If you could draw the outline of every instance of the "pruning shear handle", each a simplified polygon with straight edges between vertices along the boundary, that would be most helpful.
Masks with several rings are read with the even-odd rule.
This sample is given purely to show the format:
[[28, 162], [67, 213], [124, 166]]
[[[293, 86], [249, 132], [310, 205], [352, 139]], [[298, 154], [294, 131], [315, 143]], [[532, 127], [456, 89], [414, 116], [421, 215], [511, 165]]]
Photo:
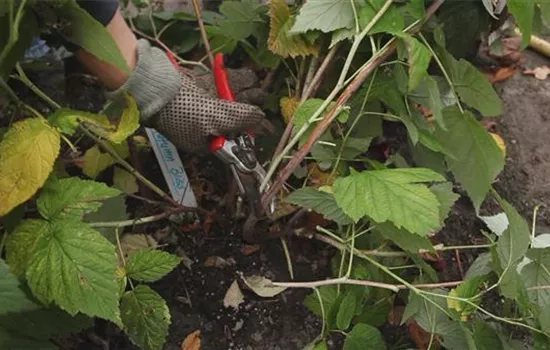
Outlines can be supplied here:
[[[241, 195], [246, 195], [255, 211], [257, 216], [262, 216], [263, 208], [261, 204], [261, 193], [259, 190], [260, 185], [265, 179], [266, 175], [265, 171], [258, 161], [254, 149], [254, 138], [251, 133], [247, 132], [230, 139], [223, 135], [214, 136], [210, 144], [210, 151], [220, 158], [223, 162], [229, 165], [236, 179]], [[216, 88], [219, 98], [235, 102], [235, 96], [230, 86], [228, 76], [225, 67], [223, 54], [219, 53], [215, 55], [213, 70]], [[275, 202], [273, 199], [266, 209], [268, 215], [275, 213]], [[269, 190], [271, 184], [267, 183], [266, 190]]]

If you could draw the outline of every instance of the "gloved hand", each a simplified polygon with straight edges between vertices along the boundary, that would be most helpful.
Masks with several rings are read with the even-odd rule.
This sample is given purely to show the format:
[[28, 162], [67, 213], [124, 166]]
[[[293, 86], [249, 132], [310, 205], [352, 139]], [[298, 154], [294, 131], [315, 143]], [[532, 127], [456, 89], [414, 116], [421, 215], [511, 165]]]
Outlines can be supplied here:
[[260, 108], [247, 104], [222, 100], [215, 97], [210, 93], [197, 85], [193, 76], [184, 69], [177, 69], [171, 62], [163, 51], [150, 45], [148, 41], [141, 39], [138, 44], [138, 56], [137, 67], [122, 87], [116, 91], [107, 93], [108, 98], [115, 99], [125, 91], [131, 94], [136, 100], [139, 106], [142, 124], [155, 128], [172, 142], [178, 149], [192, 153], [201, 153], [207, 151], [209, 137], [213, 135], [229, 135], [247, 130], [258, 131], [258, 126], [262, 125], [265, 116]]

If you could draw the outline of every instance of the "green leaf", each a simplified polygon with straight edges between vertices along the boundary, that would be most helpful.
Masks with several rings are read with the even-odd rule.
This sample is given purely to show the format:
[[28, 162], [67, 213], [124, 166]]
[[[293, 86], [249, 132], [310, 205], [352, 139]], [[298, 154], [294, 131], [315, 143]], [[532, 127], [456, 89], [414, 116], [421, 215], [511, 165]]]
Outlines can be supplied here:
[[[121, 195], [116, 197], [111, 198], [104, 201], [102, 206], [97, 211], [87, 214], [84, 218], [85, 221], [90, 222], [99, 222], [120, 221], [129, 219], [124, 196]], [[116, 228], [108, 227], [97, 228], [97, 230], [111, 242], [116, 244]]]
[[[474, 304], [479, 304], [481, 298], [473, 298], [478, 294], [481, 287], [487, 279], [487, 276], [479, 276], [471, 278], [465, 280], [459, 285], [457, 287], [450, 291], [449, 296], [452, 297], [467, 299]], [[476, 311], [477, 307], [469, 303], [453, 299], [447, 299], [448, 308], [456, 311], [464, 321], [474, 312]]]
[[403, 250], [414, 254], [418, 254], [421, 250], [430, 251], [434, 251], [433, 245], [431, 243], [427, 238], [411, 233], [404, 229], [399, 229], [390, 223], [383, 223], [381, 224], [377, 224], [374, 231], [393, 242]]
[[530, 232], [528, 224], [512, 206], [507, 202], [503, 200], [500, 203], [508, 218], [509, 222], [509, 226], [502, 234], [497, 243], [497, 253], [503, 272], [501, 286], [504, 295], [508, 297], [517, 297], [517, 276], [516, 267], [519, 262], [524, 256], [527, 251], [530, 244]]
[[299, 14], [296, 19], [296, 22], [292, 28], [290, 33], [296, 33], [305, 32], [311, 30], [319, 30], [325, 33], [329, 33], [342, 28], [352, 28], [354, 24], [354, 19], [353, 8], [350, 0], [316, 0], [306, 2], [300, 9]]
[[0, 300], [3, 300], [0, 304], [0, 315], [12, 312], [19, 312], [31, 310], [38, 308], [38, 305], [31, 301], [25, 293], [20, 287], [20, 283], [16, 276], [11, 273], [8, 266], [4, 260], [0, 259]]
[[0, 327], [0, 348], [4, 349], [23, 350], [37, 349], [44, 350], [56, 350], [59, 348], [47, 340], [39, 340], [28, 337], [22, 336], [6, 330]]
[[382, 337], [381, 333], [375, 327], [365, 324], [357, 324], [349, 334], [348, 334], [344, 344], [343, 350], [384, 350], [387, 348]]
[[425, 14], [425, 7], [424, 0], [410, 0], [407, 5], [407, 9], [408, 11], [414, 18], [419, 19], [423, 19]]
[[37, 201], [37, 206], [40, 213], [46, 219], [60, 218], [69, 215], [81, 218], [84, 214], [95, 211], [102, 205], [102, 201], [122, 193], [118, 190], [107, 186], [103, 183], [87, 180], [80, 179], [75, 177], [60, 179], [54, 177], [49, 179], [43, 188]]
[[479, 255], [469, 268], [465, 276], [466, 279], [490, 274], [493, 270], [492, 269], [492, 258], [491, 253], [484, 253]]
[[497, 332], [486, 323], [478, 320], [474, 325], [474, 331], [473, 336], [477, 350], [504, 350], [502, 343], [499, 338]]
[[502, 101], [492, 86], [484, 75], [474, 66], [469, 62], [463, 59], [457, 60], [448, 53], [441, 52], [442, 60], [446, 69], [447, 69], [456, 92], [465, 103], [481, 112], [485, 116], [500, 116], [503, 112], [503, 106]]
[[75, 110], [67, 108], [59, 108], [48, 117], [48, 122], [53, 125], [55, 125], [62, 133], [73, 136], [81, 122], [85, 122], [87, 124], [107, 131], [116, 129], [110, 123], [108, 119], [105, 115]]
[[[418, 86], [427, 75], [427, 70], [432, 57], [430, 50], [422, 43], [410, 35], [401, 35], [406, 44], [408, 53], [409, 73], [408, 91], [410, 92], [416, 89]], [[432, 80], [432, 89], [435, 81]]]
[[364, 216], [368, 216], [378, 223], [392, 221], [399, 228], [403, 227], [411, 232], [424, 235], [439, 227], [439, 203], [435, 195], [424, 185], [418, 183], [433, 181], [445, 181], [442, 176], [428, 169], [415, 168], [417, 169], [391, 169], [357, 172], [353, 171], [350, 176], [338, 178], [335, 182], [333, 187], [337, 204], [356, 222]]
[[223, 17], [218, 19], [218, 24], [221, 31], [225, 35], [235, 40], [242, 40], [252, 35], [263, 22], [258, 12], [258, 8], [260, 4], [254, 1], [223, 1], [219, 9], [219, 10]]
[[170, 272], [181, 262], [181, 258], [160, 250], [150, 249], [139, 249], [139, 250], [132, 252], [127, 262], [126, 269], [128, 277], [129, 277], [135, 280], [146, 282], [153, 282], [158, 280]]
[[[338, 297], [338, 290], [336, 286], [332, 285], [330, 286], [323, 286], [318, 289], [321, 297], [326, 316], [327, 315], [336, 302]], [[304, 300], [304, 305], [314, 314], [319, 317], [323, 316], [317, 293], [313, 292], [307, 296]]]
[[478, 211], [491, 185], [504, 166], [504, 159], [503, 154], [492, 137], [474, 117], [468, 110], [463, 114], [455, 107], [447, 107], [443, 113], [448, 131], [437, 128], [434, 134], [436, 138], [445, 148], [454, 150], [455, 159], [446, 156], [447, 164], [456, 179], [465, 189], [472, 200], [477, 211]]
[[104, 26], [90, 15], [89, 13], [78, 5], [76, 1], [72, 0], [58, 3], [55, 10], [58, 11], [60, 17], [67, 21], [70, 27], [63, 31], [64, 37], [69, 41], [75, 44], [89, 52], [99, 59], [104, 61], [116, 67], [126, 73], [131, 71], [119, 48], [112, 36]]
[[60, 134], [40, 118], [29, 118], [13, 123], [0, 142], [0, 218], [18, 206], [32, 197], [45, 182], [52, 171], [54, 163], [59, 154], [60, 146]]
[[[409, 301], [405, 309], [401, 323], [403, 323], [411, 317], [428, 333], [440, 333], [447, 329], [447, 324], [449, 319], [444, 312], [447, 310], [446, 299], [442, 297], [437, 297], [428, 295], [422, 297], [415, 293], [411, 292], [409, 294]], [[440, 289], [427, 290], [427, 291], [442, 295], [447, 295], [447, 292]], [[427, 300], [425, 300], [430, 298], [431, 302]]]
[[375, 327], [380, 327], [384, 325], [387, 321], [389, 315], [392, 310], [393, 306], [392, 301], [389, 297], [384, 299], [378, 300], [372, 305], [369, 305], [363, 308], [362, 313], [358, 317], [357, 322], [363, 323], [371, 325]]
[[94, 129], [98, 134], [106, 138], [116, 144], [120, 144], [135, 132], [140, 127], [139, 118], [140, 114], [136, 100], [128, 94], [124, 94], [124, 98], [114, 101], [108, 105], [105, 111], [107, 115], [115, 114], [120, 116], [116, 130], [113, 132], [109, 132], [105, 133], [102, 129]]
[[341, 330], [347, 330], [350, 326], [352, 319], [355, 314], [357, 299], [356, 295], [351, 288], [346, 293], [339, 306], [337, 315], [336, 320], [336, 326]]
[[168, 334], [168, 329], [171, 322], [171, 317], [169, 309], [164, 299], [149, 287], [145, 285], [138, 285], [133, 291], [129, 291], [124, 294], [121, 301], [121, 314], [124, 330], [128, 335], [133, 343], [145, 350], [158, 350], [162, 349]]
[[461, 197], [457, 194], [452, 191], [453, 186], [451, 182], [444, 183], [431, 185], [430, 189], [436, 196], [440, 204], [440, 217], [442, 226], [455, 202]]
[[284, 58], [300, 56], [317, 55], [318, 53], [318, 47], [312, 45], [304, 38], [299, 34], [291, 34], [289, 32], [295, 22], [295, 17], [291, 15], [290, 8], [285, 0], [273, 0], [269, 2], [270, 28], [268, 43], [269, 49], [274, 53]]
[[528, 288], [546, 286], [550, 285], [550, 248], [546, 248], [544, 249], [534, 249], [530, 250], [527, 256], [532, 261], [522, 268], [520, 275], [528, 291], [528, 295], [531, 302], [537, 305], [542, 309], [550, 305], [550, 289], [530, 289]]
[[[404, 28], [404, 17], [396, 6], [392, 5], [376, 23], [369, 32], [369, 34], [383, 33], [385, 32], [395, 34], [402, 32]], [[382, 6], [384, 2], [374, 1], [368, 1], [359, 11], [359, 22], [361, 29], [366, 28], [369, 23], [373, 20]]]
[[508, 0], [507, 5], [508, 9], [513, 16], [522, 34], [522, 41], [521, 48], [524, 49], [529, 45], [533, 28], [533, 21], [535, 13], [535, 1], [515, 0]]
[[44, 224], [44, 220], [30, 219], [26, 219], [18, 226], [17, 226], [13, 233], [9, 235], [6, 244], [6, 260], [10, 268], [11, 272], [20, 277], [24, 276], [29, 262], [41, 237], [45, 236], [49, 233], [50, 227]]
[[[71, 333], [75, 333], [83, 329], [93, 327], [93, 319], [84, 315], [79, 314], [74, 317], [57, 308], [42, 308], [37, 310], [0, 315], [0, 329], [8, 330], [11, 334], [26, 338], [30, 338], [40, 340], [46, 340], [51, 338], [58, 337]], [[38, 350], [43, 348], [34, 348]]]
[[[325, 101], [321, 99], [314, 98], [306, 101], [299, 105], [295, 112], [293, 122], [296, 126], [301, 127], [307, 123], [308, 121], [314, 114], [323, 104]], [[347, 118], [343, 114], [348, 114], [349, 116], [349, 111], [343, 110], [338, 114], [337, 119]], [[333, 102], [331, 102], [319, 117], [322, 117], [324, 112], [329, 110], [336, 104]]]
[[415, 89], [410, 92], [408, 96], [413, 102], [420, 104], [426, 107], [430, 110], [439, 126], [443, 129], [446, 130], [442, 112], [443, 108], [443, 105], [438, 84], [431, 76], [424, 76]]
[[[26, 276], [29, 286], [35, 297], [45, 304], [54, 303], [72, 315], [81, 312], [87, 315], [96, 316], [119, 323], [118, 296], [118, 287], [115, 277], [115, 272], [117, 261], [114, 245], [108, 242], [105, 238], [75, 217], [68, 216], [60, 220], [47, 221], [43, 220], [26, 220], [10, 237], [9, 246], [12, 250], [16, 248], [11, 254], [17, 254], [18, 269], [26, 268]], [[29, 260], [25, 263], [21, 261], [22, 257]]]
[[292, 192], [285, 200], [288, 202], [313, 210], [318, 213], [323, 215], [327, 220], [332, 220], [341, 225], [348, 225], [353, 222], [342, 210], [337, 204], [333, 194], [318, 190], [311, 187], [305, 187]]

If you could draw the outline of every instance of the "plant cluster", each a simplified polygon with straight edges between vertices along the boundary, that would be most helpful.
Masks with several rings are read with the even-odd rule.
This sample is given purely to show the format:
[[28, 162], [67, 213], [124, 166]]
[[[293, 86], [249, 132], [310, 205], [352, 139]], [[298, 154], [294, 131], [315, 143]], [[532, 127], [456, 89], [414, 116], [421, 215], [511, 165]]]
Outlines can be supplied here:
[[[508, 324], [531, 332], [536, 350], [550, 347], [550, 243], [543, 234], [538, 237], [512, 205], [498, 195], [492, 184], [504, 168], [505, 152], [498, 137], [487, 131], [480, 121], [503, 114], [502, 102], [484, 75], [466, 58], [495, 28], [496, 19], [511, 14], [522, 34], [522, 48], [526, 48], [532, 35], [550, 23], [550, 2], [509, 0], [504, 8], [491, 1], [311, 0], [291, 6], [284, 0], [270, 0], [266, 5], [254, 0], [223, 1], [218, 11], [203, 11], [201, 17], [205, 27], [198, 28], [195, 13], [156, 11], [147, 1], [133, 1], [140, 11], [127, 18], [133, 30], [169, 51], [179, 62], [199, 70], [207, 69], [195, 52], [201, 52], [201, 28], [206, 34], [212, 50], [253, 62], [265, 75], [272, 93], [264, 108], [282, 116], [286, 129], [269, 164], [268, 179], [279, 173], [268, 196], [279, 195], [290, 208], [278, 217], [313, 210], [326, 220], [311, 236], [338, 249], [332, 263], [334, 279], [312, 282], [270, 282], [272, 287], [309, 287], [313, 289], [304, 304], [324, 321], [322, 332], [307, 348], [327, 349], [325, 338], [332, 332], [345, 334], [344, 349], [386, 349], [380, 330], [397, 301], [406, 305], [401, 322], [415, 321], [429, 336], [428, 348], [439, 344], [448, 349], [519, 349], [521, 345], [504, 330]], [[0, 215], [2, 226], [0, 273], [0, 344], [5, 347], [55, 348], [51, 338], [90, 326], [93, 318], [101, 318], [120, 326], [135, 344], [144, 349], [162, 349], [170, 323], [170, 313], [165, 301], [146, 284], [162, 278], [179, 264], [180, 258], [157, 249], [143, 248], [124, 255], [119, 238], [124, 226], [161, 219], [183, 208], [128, 164], [128, 139], [139, 127], [139, 113], [132, 97], [110, 103], [98, 114], [63, 108], [37, 88], [24, 73], [22, 55], [35, 35], [48, 34], [78, 45], [119, 68], [129, 69], [106, 31], [72, 0], [51, 1], [12, 0], [0, 3], [1, 26], [0, 83], [17, 111], [17, 120], [8, 123], [0, 137]], [[97, 213], [115, 201], [123, 202], [125, 192], [93, 179], [115, 163], [119, 177], [134, 177], [167, 201], [168, 212], [151, 217], [99, 223]], [[453, 205], [462, 194], [469, 198], [478, 217], [486, 223], [485, 245], [446, 247], [434, 245], [429, 238], [442, 229]], [[445, 283], [422, 257], [448, 249], [484, 249], [461, 281]], [[387, 124], [405, 126], [405, 150], [386, 159], [376, 158], [371, 146], [382, 137]], [[75, 148], [72, 140], [82, 134], [98, 143], [85, 152], [81, 177], [67, 175], [59, 159], [62, 150]], [[21, 101], [7, 83], [9, 78], [21, 81], [50, 106], [47, 116]], [[483, 297], [497, 291], [511, 306], [507, 313], [495, 313], [483, 306]], [[482, 209], [489, 196], [502, 210], [491, 217], [482, 215]], [[493, 52], [498, 51], [498, 40], [491, 42]], [[291, 178], [295, 188], [282, 186]]]

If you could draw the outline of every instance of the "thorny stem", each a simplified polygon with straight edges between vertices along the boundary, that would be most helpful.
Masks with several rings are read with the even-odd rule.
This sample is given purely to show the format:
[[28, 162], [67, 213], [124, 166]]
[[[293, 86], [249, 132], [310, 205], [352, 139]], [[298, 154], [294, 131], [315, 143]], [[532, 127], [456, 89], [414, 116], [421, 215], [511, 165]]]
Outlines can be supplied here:
[[211, 48], [205, 28], [205, 26], [202, 17], [200, 5], [199, 5], [197, 0], [192, 0], [193, 5], [199, 26], [200, 31], [202, 38], [202, 39], [211, 67], [214, 67], [214, 58], [212, 53]]
[[146, 34], [136, 28], [131, 18], [128, 19], [129, 23], [132, 30], [134, 32], [140, 36], [154, 42], [160, 46], [167, 52], [171, 54], [175, 58], [182, 64], [185, 65], [196, 66], [201, 68], [208, 72], [210, 69], [201, 62], [191, 61], [182, 59], [180, 56], [173, 51], [163, 42], [159, 39]]
[[[334, 57], [337, 51], [339, 45], [336, 45], [330, 50], [323, 60], [321, 65], [308, 85], [304, 86], [304, 91], [301, 97], [300, 103], [302, 103], [314, 94], [327, 68]], [[282, 136], [273, 154], [272, 162], [276, 161], [276, 157], [280, 154], [284, 154], [283, 149], [292, 133], [294, 127], [293, 125], [294, 113], [286, 126]]]
[[165, 212], [158, 214], [146, 217], [128, 220], [117, 221], [107, 222], [98, 222], [88, 223], [92, 227], [112, 227], [119, 228], [123, 227], [139, 225], [153, 222], [161, 220], [166, 218], [171, 215], [185, 211], [185, 208], [170, 208]]
[[[306, 143], [295, 155], [279, 173], [278, 177], [271, 186], [269, 191], [262, 196], [262, 204], [266, 205], [269, 201], [282, 187], [295, 168], [300, 164], [303, 159], [309, 152], [313, 145], [332, 123], [337, 116], [336, 112], [348, 101], [376, 67], [390, 57], [396, 50], [397, 45], [394, 39], [391, 44], [385, 46], [380, 50], [358, 71], [357, 75], [340, 96], [333, 107], [328, 111], [324, 119], [318, 124], [310, 135]], [[282, 159], [295, 144], [307, 129], [313, 120], [317, 118], [328, 105], [340, 90], [342, 86], [336, 86], [334, 90], [310, 119], [298, 132], [291, 142], [275, 160], [271, 165], [263, 182], [259, 189], [264, 190], [268, 182], [275, 172]], [[443, 4], [444, 0], [435, 0], [426, 11], [425, 20], [434, 14], [437, 9]], [[369, 29], [374, 23], [374, 18], [365, 29]], [[350, 55], [356, 54], [351, 48]], [[342, 71], [342, 74], [348, 75], [346, 71]]]

